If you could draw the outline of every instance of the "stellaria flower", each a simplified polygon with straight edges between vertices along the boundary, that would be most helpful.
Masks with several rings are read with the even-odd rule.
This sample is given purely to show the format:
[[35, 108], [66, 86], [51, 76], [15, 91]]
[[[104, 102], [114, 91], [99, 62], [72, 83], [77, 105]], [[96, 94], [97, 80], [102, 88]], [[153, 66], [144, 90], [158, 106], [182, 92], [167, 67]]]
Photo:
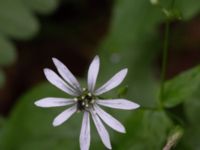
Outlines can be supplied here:
[[115, 74], [114, 76], [99, 88], [96, 89], [95, 86], [99, 70], [100, 62], [99, 58], [100, 57], [96, 56], [90, 65], [88, 73], [88, 77], [87, 81], [88, 87], [86, 88], [81, 88], [81, 86], [77, 80], [67, 67], [57, 59], [53, 57], [53, 61], [61, 77], [60, 77], [53, 71], [49, 69], [44, 69], [45, 76], [49, 82], [61, 90], [74, 97], [75, 98], [58, 98], [50, 97], [41, 99], [35, 102], [35, 105], [42, 107], [57, 107], [62, 106], [73, 105], [61, 113], [55, 118], [53, 122], [53, 126], [59, 126], [70, 118], [74, 113], [79, 111], [83, 112], [83, 117], [82, 124], [79, 141], [81, 150], [89, 150], [91, 137], [90, 132], [90, 116], [92, 117], [98, 133], [103, 143], [108, 149], [112, 149], [109, 135], [107, 131], [102, 122], [102, 121], [109, 126], [115, 130], [122, 133], [126, 133], [124, 126], [116, 119], [99, 107], [102, 106], [118, 109], [122, 109], [127, 110], [135, 109], [139, 107], [139, 105], [133, 102], [129, 101], [125, 99], [101, 99], [99, 96], [104, 93], [105, 93], [118, 86], [124, 79], [126, 75], [128, 70], [124, 69]]

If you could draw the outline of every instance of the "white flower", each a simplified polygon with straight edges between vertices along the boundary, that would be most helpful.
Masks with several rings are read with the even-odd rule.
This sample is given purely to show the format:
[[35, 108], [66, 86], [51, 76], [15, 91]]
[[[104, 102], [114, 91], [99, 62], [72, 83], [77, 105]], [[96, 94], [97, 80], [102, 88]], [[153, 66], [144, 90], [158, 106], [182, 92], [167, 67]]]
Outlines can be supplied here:
[[54, 58], [53, 57], [53, 61], [61, 77], [60, 77], [53, 71], [49, 69], [44, 69], [45, 75], [48, 81], [61, 90], [74, 97], [75, 98], [58, 98], [50, 97], [41, 99], [35, 102], [35, 105], [42, 107], [57, 107], [62, 106], [73, 105], [61, 113], [55, 118], [53, 122], [53, 126], [57, 126], [68, 120], [74, 113], [79, 111], [83, 112], [83, 118], [79, 141], [81, 150], [89, 150], [91, 137], [90, 134], [90, 115], [91, 115], [99, 135], [103, 143], [108, 149], [112, 149], [109, 135], [107, 131], [102, 122], [102, 121], [109, 126], [115, 130], [122, 133], [126, 133], [124, 126], [117, 120], [102, 109], [101, 109], [99, 105], [112, 108], [128, 110], [135, 109], [139, 107], [139, 105], [125, 99], [105, 99], [101, 100], [99, 96], [100, 95], [107, 92], [112, 89], [118, 86], [124, 79], [127, 73], [127, 69], [123, 69], [113, 76], [112, 78], [99, 88], [95, 89], [95, 86], [99, 70], [100, 62], [99, 58], [97, 55], [92, 62], [89, 68], [88, 75], [88, 81], [87, 79], [88, 87], [86, 88], [82, 88], [77, 80], [74, 76], [65, 65], [61, 63], [58, 59]]

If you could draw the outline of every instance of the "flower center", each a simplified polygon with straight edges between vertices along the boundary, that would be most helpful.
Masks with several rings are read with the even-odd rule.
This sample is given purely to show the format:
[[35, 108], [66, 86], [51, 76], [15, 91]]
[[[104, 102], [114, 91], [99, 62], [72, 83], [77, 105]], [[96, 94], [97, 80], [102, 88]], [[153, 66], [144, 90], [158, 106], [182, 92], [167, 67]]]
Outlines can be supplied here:
[[96, 97], [89, 92], [87, 91], [89, 90], [85, 89], [83, 90], [83, 94], [80, 96], [74, 99], [77, 101], [77, 110], [80, 111], [86, 110], [92, 107], [95, 101]]

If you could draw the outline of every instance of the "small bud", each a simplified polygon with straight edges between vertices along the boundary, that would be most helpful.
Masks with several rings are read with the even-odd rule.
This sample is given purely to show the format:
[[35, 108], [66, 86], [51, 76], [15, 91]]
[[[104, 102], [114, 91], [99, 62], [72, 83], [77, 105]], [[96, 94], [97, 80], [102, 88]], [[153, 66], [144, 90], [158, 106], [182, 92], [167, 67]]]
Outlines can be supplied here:
[[84, 91], [86, 91], [86, 88], [81, 89]]
[[150, 0], [150, 3], [153, 5], [158, 5], [159, 4], [159, 0]]
[[177, 20], [181, 20], [182, 19], [182, 15], [180, 11], [175, 9], [171, 10], [168, 10], [164, 8], [163, 7], [162, 11], [164, 14], [168, 19], [168, 20], [172, 21]]
[[128, 86], [123, 86], [125, 87], [121, 87], [118, 91], [117, 93], [119, 98], [125, 96], [127, 94], [128, 90]]
[[87, 95], [91, 97], [93, 95], [91, 93], [87, 93], [89, 94]]
[[85, 96], [82, 96], [81, 99], [84, 100], [85, 98]]
[[74, 98], [74, 101], [77, 102], [78, 100], [78, 98]]

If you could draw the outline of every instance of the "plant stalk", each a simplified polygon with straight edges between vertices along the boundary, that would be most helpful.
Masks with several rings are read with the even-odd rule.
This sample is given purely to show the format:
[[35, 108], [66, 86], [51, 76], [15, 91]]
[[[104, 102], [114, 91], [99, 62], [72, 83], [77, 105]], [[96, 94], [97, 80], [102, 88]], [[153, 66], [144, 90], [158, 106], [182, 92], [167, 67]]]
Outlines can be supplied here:
[[163, 47], [162, 62], [161, 77], [160, 89], [159, 100], [159, 106], [162, 108], [163, 103], [164, 99], [163, 100], [164, 96], [165, 87], [164, 85], [166, 76], [167, 62], [168, 57], [169, 41], [169, 31], [170, 21], [167, 19], [165, 26], [164, 40]]

